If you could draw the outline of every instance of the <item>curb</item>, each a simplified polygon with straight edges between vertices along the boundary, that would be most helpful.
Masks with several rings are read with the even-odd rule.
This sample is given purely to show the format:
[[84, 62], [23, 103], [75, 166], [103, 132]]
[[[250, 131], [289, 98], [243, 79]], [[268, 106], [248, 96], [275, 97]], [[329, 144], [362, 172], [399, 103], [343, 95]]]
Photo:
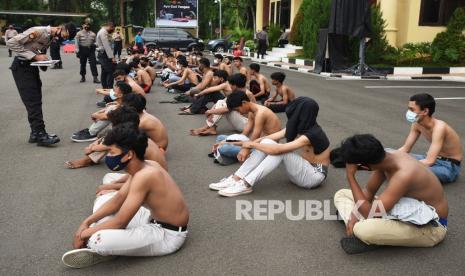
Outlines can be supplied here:
[[[453, 76], [395, 76], [397, 75], [389, 76], [349, 76], [323, 72], [319, 74], [314, 73], [313, 70], [286, 65], [279, 64], [272, 62], [260, 61], [259, 64], [271, 67], [275, 67], [299, 72], [321, 77], [338, 78], [348, 80], [398, 80], [429, 80], [442, 81], [465, 82], [465, 77]], [[465, 73], [465, 67], [452, 67], [438, 68], [416, 67], [396, 67], [392, 68], [375, 68], [375, 69], [389, 73], [387, 70], [392, 69], [392, 73], [403, 74], [444, 74]], [[310, 66], [314, 65], [315, 61], [309, 60], [289, 58], [283, 58], [282, 61], [286, 63], [299, 65]], [[246, 56], [242, 56], [242, 58], [247, 59], [253, 58], [255, 53], [251, 53]]]

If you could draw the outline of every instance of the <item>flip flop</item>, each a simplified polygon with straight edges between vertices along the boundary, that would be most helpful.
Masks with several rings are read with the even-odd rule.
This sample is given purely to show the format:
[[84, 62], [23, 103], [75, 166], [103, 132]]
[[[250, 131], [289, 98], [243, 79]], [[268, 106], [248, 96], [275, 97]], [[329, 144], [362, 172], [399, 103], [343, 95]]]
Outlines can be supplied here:
[[347, 254], [358, 254], [368, 252], [379, 248], [382, 246], [374, 245], [370, 245], [365, 243], [359, 239], [355, 237], [344, 237], [346, 238], [342, 238], [340, 242], [343, 249]]
[[215, 134], [201, 132], [197, 134], [199, 135], [197, 136], [208, 136], [217, 135]]
[[178, 115], [195, 115], [195, 114], [190, 112], [182, 111], [183, 112], [179, 112]]

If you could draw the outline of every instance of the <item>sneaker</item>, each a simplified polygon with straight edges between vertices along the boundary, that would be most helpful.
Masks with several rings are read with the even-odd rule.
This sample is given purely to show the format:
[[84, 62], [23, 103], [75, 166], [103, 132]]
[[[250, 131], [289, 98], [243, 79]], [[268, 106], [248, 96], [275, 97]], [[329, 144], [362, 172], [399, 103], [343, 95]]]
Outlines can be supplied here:
[[219, 191], [218, 194], [222, 196], [229, 197], [233, 197], [245, 194], [248, 194], [252, 192], [252, 187], [246, 185], [244, 181], [242, 180], [238, 180], [240, 181], [234, 181], [234, 183], [230, 186], [226, 188]]
[[175, 90], [173, 89], [168, 89], [167, 92], [170, 93], [174, 94], [175, 92]]
[[77, 142], [89, 142], [97, 140], [97, 135], [91, 135], [88, 129], [77, 135], [73, 135], [71, 138], [72, 141]]
[[115, 256], [105, 256], [98, 254], [90, 249], [86, 248], [73, 250], [67, 252], [62, 256], [62, 260], [65, 265], [72, 268], [82, 268], [86, 267], [91, 266], [98, 263], [111, 260], [117, 257]]
[[99, 107], [106, 107], [106, 102], [104, 101], [98, 101], [100, 102], [96, 102], [96, 105]]
[[368, 252], [380, 248], [380, 246], [376, 245], [370, 245], [365, 243], [359, 239], [355, 237], [346, 237], [341, 239], [341, 246], [344, 251], [348, 254], [358, 254]]
[[209, 188], [212, 190], [220, 191], [229, 187], [233, 185], [236, 181], [234, 180], [232, 175], [230, 176], [222, 179], [218, 182], [209, 184]]
[[81, 133], [85, 133], [89, 131], [89, 129], [87, 128], [85, 129], [83, 129], [78, 131], [72, 134], [74, 135], [71, 136], [77, 136], [81, 134]]

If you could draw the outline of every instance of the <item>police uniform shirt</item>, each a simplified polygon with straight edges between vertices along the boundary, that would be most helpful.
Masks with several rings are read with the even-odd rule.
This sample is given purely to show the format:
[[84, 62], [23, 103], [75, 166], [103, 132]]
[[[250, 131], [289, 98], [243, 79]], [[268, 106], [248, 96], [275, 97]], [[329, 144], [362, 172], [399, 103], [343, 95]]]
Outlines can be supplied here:
[[30, 28], [24, 32], [17, 35], [10, 39], [6, 43], [7, 47], [16, 53], [17, 57], [27, 60], [31, 60], [37, 55], [45, 53], [47, 49], [50, 45], [52, 41], [51, 30], [51, 26], [45, 27], [34, 27]]
[[7, 29], [5, 32], [5, 42], [11, 38], [17, 35], [19, 33], [14, 29]]
[[80, 50], [79, 49], [79, 46], [85, 47], [89, 47], [95, 44], [96, 40], [96, 35], [95, 33], [91, 31], [81, 30], [76, 34], [75, 39], [76, 47], [76, 51]]
[[113, 50], [112, 50], [110, 42], [109, 35], [106, 29], [105, 28], [101, 28], [96, 37], [96, 44], [99, 51], [105, 51], [106, 54], [109, 59], [115, 58], [114, 57]]

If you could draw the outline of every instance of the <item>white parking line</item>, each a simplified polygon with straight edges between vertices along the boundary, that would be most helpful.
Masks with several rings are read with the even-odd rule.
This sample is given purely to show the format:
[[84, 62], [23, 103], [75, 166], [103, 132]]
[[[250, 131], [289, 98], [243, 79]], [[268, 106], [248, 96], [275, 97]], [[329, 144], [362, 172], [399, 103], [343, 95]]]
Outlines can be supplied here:
[[445, 98], [435, 98], [435, 100], [465, 100], [465, 97], [447, 97]]
[[465, 87], [463, 86], [365, 86], [365, 88], [370, 89], [391, 89], [395, 88], [412, 89], [465, 89]]

